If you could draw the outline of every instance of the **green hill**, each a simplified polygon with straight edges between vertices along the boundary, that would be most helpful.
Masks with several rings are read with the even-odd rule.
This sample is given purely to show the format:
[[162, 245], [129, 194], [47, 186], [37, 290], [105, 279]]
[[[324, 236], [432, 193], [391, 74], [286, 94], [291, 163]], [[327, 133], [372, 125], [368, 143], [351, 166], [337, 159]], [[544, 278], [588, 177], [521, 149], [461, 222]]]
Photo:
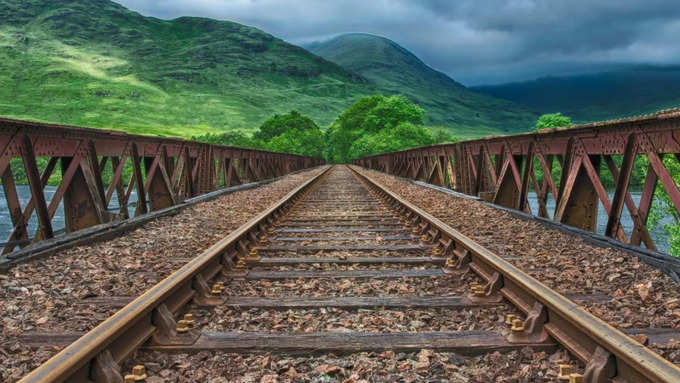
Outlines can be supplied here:
[[252, 130], [272, 114], [298, 109], [324, 126], [359, 97], [378, 91], [362, 78], [297, 46], [285, 42], [257, 29], [231, 22], [184, 17], [169, 21], [145, 17], [108, 0], [0, 0], [0, 115], [53, 122], [128, 130], [133, 132], [182, 136], [210, 131], [241, 129]]
[[665, 67], [647, 66], [637, 66], [604, 72], [571, 76], [542, 78], [532, 81], [477, 87], [472, 89], [497, 97], [524, 104], [544, 113], [560, 112], [571, 117], [577, 123], [605, 120], [651, 113], [659, 110], [680, 106], [680, 66]]
[[359, 74], [391, 93], [402, 93], [427, 110], [426, 120], [429, 125], [442, 125], [453, 127], [456, 134], [463, 136], [478, 136], [489, 133], [506, 132], [514, 132], [530, 128], [535, 122], [537, 114], [522, 106], [509, 102], [471, 91], [444, 74], [429, 67], [413, 54], [393, 41], [382, 37], [366, 34], [352, 33], [342, 35], [327, 41], [308, 44], [306, 48], [330, 61], [337, 63], [344, 68]]
[[257, 29], [231, 22], [189, 17], [167, 20], [145, 17], [108, 0], [0, 0], [0, 115], [14, 118], [124, 130], [137, 133], [184, 136], [229, 130], [252, 131], [271, 115], [295, 109], [313, 118], [323, 128], [360, 97], [377, 93], [404, 93], [427, 109], [428, 123], [446, 125], [462, 136], [477, 136], [494, 132], [512, 131], [530, 126], [536, 116], [507, 102], [470, 92], [444, 75], [429, 68], [414, 56], [388, 40], [370, 37], [375, 42], [384, 42], [384, 48], [365, 49], [370, 45], [355, 46], [352, 57], [364, 57], [365, 67], [345, 68]]

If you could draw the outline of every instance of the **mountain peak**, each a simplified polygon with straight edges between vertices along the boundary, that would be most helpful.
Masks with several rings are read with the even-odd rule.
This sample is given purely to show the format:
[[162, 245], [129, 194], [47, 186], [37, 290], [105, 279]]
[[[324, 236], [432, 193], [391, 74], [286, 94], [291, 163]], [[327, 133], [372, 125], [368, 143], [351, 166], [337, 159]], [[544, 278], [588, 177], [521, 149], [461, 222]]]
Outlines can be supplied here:
[[394, 41], [381, 36], [366, 33], [355, 32], [340, 35], [323, 42], [314, 43], [307, 46], [310, 51], [353, 71], [361, 72], [376, 68], [397, 68], [406, 66], [418, 71], [432, 70], [415, 55]]
[[[403, 46], [385, 37], [364, 33], [347, 33], [325, 41], [313, 43], [306, 46], [310, 51], [351, 71], [358, 73], [380, 87], [394, 94], [403, 94], [427, 110], [426, 118], [428, 123], [455, 126], [457, 131], [472, 129], [504, 132], [521, 126], [528, 127], [534, 123], [535, 114], [524, 107], [471, 91], [445, 74], [430, 67]], [[508, 124], [508, 119], [514, 120]]]

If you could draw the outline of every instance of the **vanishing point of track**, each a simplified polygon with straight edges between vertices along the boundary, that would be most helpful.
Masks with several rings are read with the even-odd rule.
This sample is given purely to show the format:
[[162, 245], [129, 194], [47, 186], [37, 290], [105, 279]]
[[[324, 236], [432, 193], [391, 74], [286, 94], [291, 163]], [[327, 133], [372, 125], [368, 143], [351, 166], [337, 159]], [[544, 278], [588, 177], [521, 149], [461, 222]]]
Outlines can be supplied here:
[[[358, 168], [333, 166], [294, 190], [281, 200], [189, 262], [86, 334], [76, 340], [21, 381], [26, 382], [123, 382], [120, 366], [139, 348], [168, 352], [195, 352], [209, 350], [228, 352], [347, 352], [388, 350], [411, 351], [423, 349], [449, 350], [465, 355], [520, 349], [524, 347], [547, 350], [564, 347], [583, 362], [586, 370], [571, 377], [573, 381], [600, 382], [680, 382], [680, 369], [631, 338], [585, 311], [578, 303], [579, 298], [561, 296], [511, 264], [377, 183]], [[221, 307], [286, 309], [339, 307], [349, 309], [384, 307], [421, 309], [488, 307], [508, 305], [508, 328], [504, 331], [365, 332], [288, 333], [209, 332], [196, 323], [191, 314], [191, 309]], [[224, 284], [234, 279], [249, 280], [315, 279], [340, 278], [444, 278], [468, 293], [460, 295], [424, 296], [385, 296], [378, 291], [366, 296], [335, 296], [330, 290], [325, 297], [246, 297], [221, 295]], [[311, 266], [331, 263], [334, 267], [320, 270]]]

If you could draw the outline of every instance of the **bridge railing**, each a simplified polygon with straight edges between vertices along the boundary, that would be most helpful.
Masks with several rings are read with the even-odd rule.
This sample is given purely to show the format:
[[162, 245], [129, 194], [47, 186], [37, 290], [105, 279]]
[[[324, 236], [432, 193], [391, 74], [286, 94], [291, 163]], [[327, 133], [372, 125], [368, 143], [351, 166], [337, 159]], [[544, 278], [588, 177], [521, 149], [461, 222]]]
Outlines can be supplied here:
[[[236, 148], [177, 139], [126, 134], [122, 132], [63, 126], [6, 119], [0, 119], [0, 172], [8, 218], [12, 223], [11, 235], [2, 245], [4, 254], [39, 240], [52, 238], [55, 234], [53, 223], [55, 213], [63, 208], [65, 231], [72, 232], [110, 221], [129, 218], [133, 206], [135, 216], [179, 204], [186, 199], [223, 188], [280, 176], [295, 171], [323, 164], [323, 159], [280, 153]], [[18, 192], [17, 181], [29, 183], [30, 199]], [[37, 228], [34, 233], [29, 232], [29, 222], [37, 219]]]
[[[399, 176], [423, 181], [482, 198], [499, 205], [547, 218], [586, 230], [596, 232], [599, 206], [603, 207], [607, 215], [605, 235], [637, 246], [643, 245], [653, 251], [657, 248], [647, 226], [653, 199], [660, 194], [665, 194], [671, 207], [680, 214], [680, 192], [666, 165], [676, 166], [680, 160], [680, 109], [663, 111], [648, 116], [505, 136], [496, 136], [450, 144], [437, 145], [378, 155], [355, 160], [354, 164]], [[644, 181], [637, 185], [641, 192], [637, 201], [631, 196], [631, 183], [634, 167], [643, 167]], [[633, 223], [632, 231], [626, 234], [620, 220], [625, 207]], [[535, 191], [538, 204], [538, 211], [532, 211], [528, 199], [530, 191]], [[613, 196], [607, 190], [603, 176], [606, 172], [614, 184]], [[547, 209], [550, 194], [555, 204], [554, 209]]]

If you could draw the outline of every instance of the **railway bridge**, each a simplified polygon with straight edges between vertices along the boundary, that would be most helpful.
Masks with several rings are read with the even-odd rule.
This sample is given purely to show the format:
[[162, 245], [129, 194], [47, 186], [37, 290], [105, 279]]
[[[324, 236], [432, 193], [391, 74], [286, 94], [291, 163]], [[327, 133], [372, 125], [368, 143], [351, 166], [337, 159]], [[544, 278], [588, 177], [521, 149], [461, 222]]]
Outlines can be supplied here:
[[655, 202], [680, 215], [680, 191], [673, 175], [680, 159], [680, 111], [672, 110], [637, 118], [418, 148], [354, 160], [353, 165], [327, 165], [322, 159], [115, 132], [0, 119], [0, 167], [5, 205], [3, 220], [7, 234], [0, 260], [1, 329], [0, 368], [2, 381], [43, 382], [307, 381], [602, 382], [680, 382], [680, 261], [664, 252], [665, 246], [648, 221]]

